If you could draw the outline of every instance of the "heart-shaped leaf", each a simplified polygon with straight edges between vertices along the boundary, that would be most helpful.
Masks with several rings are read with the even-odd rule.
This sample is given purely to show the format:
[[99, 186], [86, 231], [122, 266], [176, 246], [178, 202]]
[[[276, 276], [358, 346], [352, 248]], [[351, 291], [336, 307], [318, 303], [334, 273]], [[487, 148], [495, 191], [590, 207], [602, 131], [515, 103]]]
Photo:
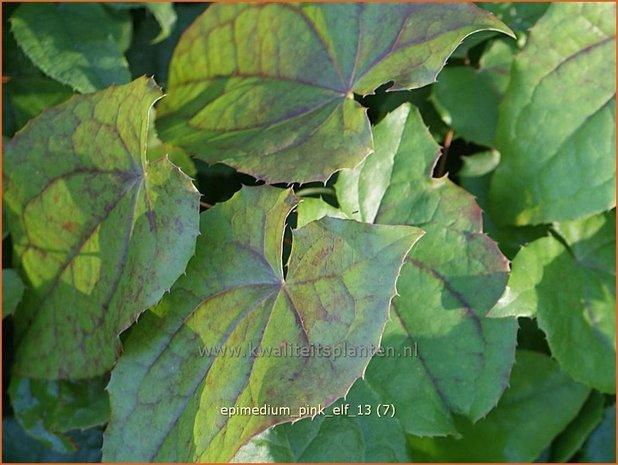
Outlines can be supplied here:
[[[398, 283], [398, 294], [391, 307], [391, 320], [385, 329], [382, 345], [400, 356], [374, 358], [366, 371], [365, 381], [385, 404], [394, 404], [405, 432], [423, 435], [443, 435], [456, 432], [453, 414], [463, 415], [474, 421], [484, 416], [497, 402], [507, 383], [514, 356], [517, 325], [513, 318], [497, 320], [485, 317], [505, 289], [508, 264], [494, 242], [482, 233], [481, 211], [471, 196], [446, 178], [434, 179], [431, 174], [439, 153], [439, 148], [424, 125], [418, 111], [407, 105], [391, 113], [374, 128], [376, 152], [355, 169], [342, 171], [335, 186], [342, 213], [361, 220], [392, 224], [399, 222], [421, 226], [427, 232], [405, 260]], [[310, 221], [303, 201], [299, 213], [299, 224]], [[414, 356], [402, 356], [412, 351]]]
[[15, 357], [15, 369], [23, 375], [34, 378], [87, 378], [103, 373], [111, 368], [120, 349], [118, 334], [129, 326], [142, 311], [156, 303], [182, 272], [193, 252], [198, 231], [198, 195], [189, 178], [165, 159], [148, 163], [146, 156], [149, 109], [160, 96], [160, 90], [152, 80], [141, 78], [128, 85], [110, 88], [93, 94], [74, 97], [64, 104], [47, 110], [31, 122], [6, 145], [3, 162], [4, 196], [14, 248], [29, 285], [15, 319], [19, 345]]
[[490, 203], [492, 215], [498, 222], [512, 224], [535, 224], [576, 219], [610, 209], [616, 205], [615, 95], [616, 91], [616, 8], [614, 3], [583, 3], [553, 3], [532, 30], [527, 45], [514, 61], [511, 79], [500, 114], [496, 141], [503, 158], [492, 179]]
[[170, 98], [163, 102], [158, 123], [162, 139], [181, 147], [210, 163], [223, 162], [252, 175], [272, 182], [326, 180], [334, 171], [355, 166], [373, 150], [370, 125], [364, 108], [354, 100], [354, 94], [367, 95], [386, 82], [393, 82], [393, 89], [416, 88], [433, 82], [448, 57], [465, 36], [481, 30], [494, 30], [509, 33], [509, 29], [494, 17], [470, 4], [373, 3], [339, 4], [238, 3], [213, 5], [185, 32], [174, 53], [170, 69], [169, 88]]
[[[186, 274], [174, 286], [171, 294], [144, 316], [127, 341], [125, 352], [113, 372], [110, 384], [112, 415], [104, 443], [104, 460], [227, 461], [251, 437], [270, 426], [313, 414], [300, 409], [306, 406], [327, 406], [345, 393], [364, 370], [379, 343], [403, 258], [421, 234], [420, 229], [404, 226], [375, 226], [347, 220], [325, 219], [295, 231], [287, 276], [282, 271], [282, 250], [285, 220], [295, 203], [289, 191], [264, 186], [243, 189], [229, 201], [202, 214], [201, 232], [195, 256], [189, 263]], [[231, 411], [239, 408], [249, 409], [250, 414]]]

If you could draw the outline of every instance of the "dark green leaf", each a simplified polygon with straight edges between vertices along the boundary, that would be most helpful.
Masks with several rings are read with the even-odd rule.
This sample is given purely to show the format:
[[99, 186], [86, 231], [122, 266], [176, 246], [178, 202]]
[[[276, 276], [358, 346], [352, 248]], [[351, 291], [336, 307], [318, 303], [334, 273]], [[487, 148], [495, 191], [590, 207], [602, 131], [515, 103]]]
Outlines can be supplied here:
[[49, 76], [83, 93], [90, 92], [116, 84], [128, 83], [130, 79], [127, 62], [123, 55], [130, 42], [131, 26], [130, 17], [126, 14], [111, 14], [98, 3], [64, 3], [50, 4], [22, 4], [11, 17], [11, 29], [19, 45], [36, 66]]
[[492, 179], [490, 203], [492, 214], [498, 222], [512, 224], [535, 224], [576, 219], [610, 209], [616, 205], [615, 127], [616, 57], [615, 24], [615, 3], [554, 3], [532, 30], [530, 40], [514, 62], [510, 84], [500, 112], [497, 140], [502, 159]]
[[106, 381], [101, 378], [79, 382], [65, 381], [52, 381], [34, 380], [12, 376], [9, 391], [13, 410], [17, 419], [28, 434], [37, 439], [43, 444], [53, 450], [60, 453], [67, 453], [76, 452], [76, 447], [71, 437], [63, 434], [71, 430], [86, 429], [106, 423], [109, 417], [109, 401], [105, 389]]
[[162, 139], [181, 147], [210, 163], [223, 162], [252, 175], [272, 182], [325, 180], [337, 169], [354, 167], [372, 151], [371, 129], [363, 107], [354, 100], [354, 94], [367, 95], [386, 82], [394, 82], [390, 90], [422, 87], [434, 81], [446, 59], [464, 37], [480, 30], [510, 31], [494, 17], [473, 6], [455, 3], [438, 5], [407, 3], [373, 4], [294, 4], [273, 3], [269, 4], [214, 4], [186, 31], [173, 56], [170, 71], [169, 98], [162, 103], [159, 126]]
[[488, 2], [478, 3], [484, 9], [492, 12], [500, 19], [513, 29], [519, 32], [526, 32], [543, 16], [550, 4], [549, 2], [527, 2], [523, 3], [509, 2], [498, 2], [490, 3]]
[[567, 462], [574, 456], [584, 443], [587, 438], [601, 421], [603, 417], [603, 408], [604, 400], [603, 395], [596, 391], [593, 391], [577, 416], [560, 435], [556, 439], [552, 445], [551, 452], [551, 457], [547, 461], [556, 462]]
[[605, 409], [603, 420], [601, 424], [595, 429], [586, 443], [579, 459], [583, 462], [595, 462], [616, 463], [616, 411], [615, 404]]
[[588, 396], [589, 390], [583, 386], [574, 382], [547, 356], [533, 352], [518, 351], [516, 364], [514, 365], [509, 387], [494, 410], [476, 424], [461, 418], [457, 418], [457, 428], [461, 434], [460, 438], [429, 438], [409, 437], [413, 460], [425, 462], [529, 462], [535, 460], [559, 432], [563, 430], [576, 415]]
[[[70, 88], [47, 77], [29, 60], [17, 44], [12, 34], [6, 34], [3, 38], [3, 83], [2, 87], [3, 97], [3, 135], [11, 136], [31, 119], [48, 107], [61, 103], [73, 94]], [[5, 16], [3, 23], [7, 31], [11, 28], [9, 23]]]
[[[419, 229], [405, 226], [378, 226], [328, 218], [294, 231], [291, 256], [286, 277], [282, 269], [282, 243], [286, 218], [296, 202], [288, 191], [264, 186], [243, 189], [230, 200], [203, 213], [196, 254], [168, 297], [142, 318], [131, 334], [124, 353], [113, 372], [110, 386], [112, 417], [105, 436], [104, 460], [228, 461], [244, 443], [269, 426], [309, 415], [298, 410], [304, 406], [329, 405], [345, 393], [364, 370], [380, 339], [404, 256], [421, 234]], [[220, 409], [233, 407], [258, 408], [267, 405], [290, 408], [290, 412], [278, 412], [249, 416], [228, 416]], [[355, 353], [337, 358], [331, 354], [350, 346]], [[324, 352], [307, 352], [322, 347]]]
[[511, 46], [502, 41], [496, 41], [492, 43], [490, 56], [496, 63], [489, 62], [487, 66], [481, 60], [481, 66], [478, 70], [468, 66], [448, 67], [443, 70], [439, 76], [438, 81], [433, 87], [433, 99], [445, 122], [454, 129], [455, 134], [475, 143], [491, 147], [495, 145], [495, 136], [499, 105], [507, 85], [513, 51]]
[[522, 246], [536, 239], [546, 236], [549, 230], [549, 225], [520, 226], [506, 225], [498, 225], [488, 213], [490, 183], [494, 171], [500, 160], [500, 154], [495, 151], [487, 151], [464, 157], [462, 168], [457, 174], [461, 186], [474, 195], [479, 205], [483, 210], [483, 228], [491, 238], [497, 241], [502, 252], [510, 259], [514, 257]]
[[22, 298], [25, 288], [24, 284], [16, 270], [12, 269], [2, 269], [2, 319], [13, 314]]
[[[375, 411], [380, 400], [365, 382], [358, 380], [344, 399], [339, 400], [321, 416], [302, 420], [293, 424], [286, 424], [274, 427], [256, 437], [239, 451], [233, 460], [239, 462], [406, 462], [410, 460], [405, 441], [405, 436], [397, 419], [386, 416], [379, 417]], [[358, 413], [366, 412], [369, 405], [372, 413], [366, 416], [359, 416]]]
[[182, 272], [193, 251], [198, 229], [198, 195], [188, 178], [166, 160], [150, 163], [145, 159], [149, 109], [161, 94], [154, 81], [142, 78], [128, 85], [74, 98], [43, 113], [6, 145], [3, 163], [4, 198], [15, 251], [31, 288], [26, 293], [15, 325], [20, 343], [15, 356], [16, 370], [22, 375], [35, 378], [89, 378], [109, 370], [120, 350], [118, 334], [129, 326], [142, 311], [156, 303]]
[[177, 15], [177, 25], [171, 32], [168, 38], [156, 44], [152, 44], [152, 39], [159, 33], [160, 27], [153, 17], [147, 17], [137, 25], [130, 48], [127, 52], [127, 56], [132, 76], [136, 78], [145, 75], [153, 77], [163, 88], [167, 87], [168, 66], [174, 49], [182, 33], [204, 10], [210, 4], [198, 3], [177, 3], [174, 8]]
[[3, 86], [6, 90], [6, 95], [11, 105], [15, 125], [17, 130], [21, 129], [29, 120], [39, 115], [43, 110], [61, 103], [73, 95], [71, 88], [43, 76], [16, 76]]
[[140, 8], [146, 8], [154, 17], [160, 29], [159, 33], [155, 38], [151, 40], [151, 43], [156, 44], [168, 38], [176, 24], [177, 18], [174, 6], [174, 3], [166, 2], [134, 2], [130, 3], [124, 2], [115, 2], [104, 4], [109, 8], [116, 10], [124, 10]]
[[4, 463], [19, 462], [38, 463], [43, 462], [100, 462], [101, 458], [102, 431], [99, 427], [83, 431], [72, 431], [69, 436], [76, 448], [76, 452], [65, 454], [54, 452], [38, 441], [27, 434], [16, 419], [12, 417], [4, 417], [2, 421], [2, 458]]

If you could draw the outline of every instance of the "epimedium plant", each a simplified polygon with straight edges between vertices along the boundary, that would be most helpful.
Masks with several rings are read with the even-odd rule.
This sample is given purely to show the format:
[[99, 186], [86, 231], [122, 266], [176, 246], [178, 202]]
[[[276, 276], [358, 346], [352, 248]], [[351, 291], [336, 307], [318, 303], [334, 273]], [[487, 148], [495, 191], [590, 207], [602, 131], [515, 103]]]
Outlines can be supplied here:
[[[615, 371], [615, 4], [281, 3], [192, 5], [159, 3], [59, 4], [3, 5], [5, 74], [3, 120], [3, 323], [11, 337], [2, 362], [10, 370], [7, 407], [3, 412], [3, 459], [9, 461], [494, 461], [615, 461]], [[330, 349], [326, 356], [307, 351], [274, 357], [272, 349]], [[270, 408], [255, 416], [226, 414], [234, 407]]]

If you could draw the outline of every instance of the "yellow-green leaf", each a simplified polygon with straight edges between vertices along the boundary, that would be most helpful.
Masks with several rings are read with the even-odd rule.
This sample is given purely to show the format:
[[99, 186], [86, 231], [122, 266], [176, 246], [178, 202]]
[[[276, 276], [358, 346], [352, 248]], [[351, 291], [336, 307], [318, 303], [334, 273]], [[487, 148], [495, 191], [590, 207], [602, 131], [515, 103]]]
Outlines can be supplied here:
[[[286, 218], [296, 203], [290, 192], [266, 186], [241, 189], [232, 199], [203, 213], [196, 253], [169, 296], [140, 319], [127, 342], [125, 352], [114, 369], [109, 387], [113, 414], [104, 441], [104, 461], [228, 461], [246, 441], [269, 426], [315, 414], [300, 408], [327, 406], [346, 393], [354, 381], [362, 375], [380, 340], [403, 259], [422, 232], [410, 226], [380, 226], [327, 218], [293, 231], [293, 245], [286, 275], [282, 267], [282, 246]], [[258, 409], [256, 414], [230, 414], [237, 408]]]
[[418, 88], [433, 82], [448, 57], [464, 37], [481, 30], [511, 31], [492, 15], [470, 4], [368, 3], [315, 4], [311, 3], [214, 4], [185, 32], [174, 53], [170, 68], [169, 99], [162, 103], [158, 124], [162, 139], [181, 147], [210, 163], [223, 162], [252, 175], [272, 182], [326, 180], [334, 171], [355, 166], [373, 150], [371, 130], [365, 109], [354, 99], [354, 94], [367, 95], [386, 82], [393, 82], [392, 89]]
[[15, 370], [25, 376], [36, 378], [86, 378], [101, 374], [110, 369], [121, 349], [118, 334], [128, 327], [142, 311], [156, 303], [181, 273], [193, 252], [198, 231], [198, 194], [188, 178], [166, 160], [148, 162], [146, 156], [149, 109], [162, 93], [153, 81], [142, 77], [128, 85], [110, 88], [96, 93], [74, 97], [65, 103], [44, 112], [6, 144], [3, 162], [4, 199], [15, 252], [29, 286], [15, 320], [18, 345], [15, 355]]

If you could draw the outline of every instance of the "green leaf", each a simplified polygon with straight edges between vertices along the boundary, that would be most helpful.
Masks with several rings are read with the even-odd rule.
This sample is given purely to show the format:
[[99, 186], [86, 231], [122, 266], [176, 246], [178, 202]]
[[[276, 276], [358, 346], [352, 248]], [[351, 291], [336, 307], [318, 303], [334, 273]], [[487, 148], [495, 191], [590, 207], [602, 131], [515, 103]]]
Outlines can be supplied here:
[[539, 326], [545, 333], [553, 355], [565, 371], [575, 379], [606, 393], [615, 393], [616, 314], [615, 267], [615, 210], [581, 220], [561, 223], [556, 226], [562, 240], [554, 237], [546, 237], [535, 241], [522, 249], [514, 259], [508, 289], [496, 307], [491, 311], [492, 316], [537, 316]]
[[[148, 129], [147, 154], [147, 158], [150, 162], [154, 162], [163, 158], [168, 157], [169, 161], [180, 168], [186, 174], [192, 178], [196, 178], [197, 170], [193, 161], [189, 155], [183, 149], [162, 142], [158, 136], [154, 125], [150, 125]], [[149, 116], [150, 120], [154, 120], [156, 114], [153, 107]]]
[[104, 390], [106, 383], [105, 379], [101, 378], [84, 381], [47, 381], [16, 377], [12, 377], [9, 392], [14, 413], [19, 422], [26, 432], [48, 447], [59, 453], [71, 453], [77, 450], [73, 441], [69, 436], [62, 434], [72, 430], [91, 428], [107, 422], [109, 415], [109, 402], [107, 394]]
[[[506, 385], [514, 357], [517, 325], [514, 319], [495, 320], [485, 317], [503, 292], [506, 282], [507, 263], [494, 242], [481, 232], [481, 212], [473, 198], [446, 178], [434, 179], [430, 175], [439, 153], [439, 148], [424, 125], [418, 112], [407, 104], [387, 116], [374, 130], [376, 152], [355, 169], [342, 171], [335, 186], [342, 212], [356, 219], [390, 224], [401, 222], [421, 226], [427, 232], [405, 260], [398, 283], [398, 294], [391, 308], [391, 320], [385, 329], [381, 346], [400, 356], [374, 358], [367, 369], [365, 379], [383, 403], [394, 403], [399, 412], [398, 418], [406, 432], [425, 435], [442, 435], [456, 432], [452, 414], [465, 415], [475, 420], [483, 416], [495, 405]], [[299, 221], [307, 222], [309, 218], [303, 201], [299, 208]], [[311, 207], [313, 213], [330, 214], [327, 210]], [[407, 352], [415, 355], [401, 356]]]
[[499, 105], [507, 85], [513, 51], [511, 46], [502, 41], [494, 41], [490, 48], [492, 60], [501, 60], [492, 66], [486, 66], [482, 59], [478, 70], [468, 66], [446, 67], [440, 74], [437, 82], [433, 87], [433, 99], [445, 123], [451, 126], [457, 135], [475, 143], [491, 147], [494, 146]]
[[300, 228], [311, 222], [326, 216], [333, 218], [346, 219], [350, 219], [350, 216], [339, 209], [330, 205], [321, 199], [315, 198], [306, 198], [301, 200], [300, 205], [303, 205], [298, 210], [297, 227]]
[[446, 177], [432, 179], [432, 172], [441, 150], [423, 123], [418, 110], [407, 103], [391, 113], [373, 130], [376, 152], [353, 170], [342, 170], [335, 186], [341, 210], [351, 217], [360, 221], [394, 224], [412, 224], [421, 227], [441, 226], [461, 231], [480, 230], [481, 226], [480, 216], [481, 212], [471, 195], [455, 185]]
[[602, 422], [590, 436], [583, 449], [580, 459], [581, 462], [591, 462], [612, 463], [616, 462], [616, 409], [615, 404], [610, 407], [606, 408]]
[[24, 284], [16, 270], [12, 269], [2, 269], [2, 318], [12, 315], [15, 311], [22, 298], [25, 288]]
[[74, 431], [70, 433], [70, 438], [78, 451], [72, 453], [62, 454], [53, 451], [26, 433], [14, 417], [3, 417], [2, 424], [2, 459], [3, 463], [20, 462], [34, 463], [49, 462], [100, 462], [101, 456], [102, 431], [99, 427], [83, 431]]
[[[175, 3], [175, 12], [177, 16], [176, 25], [171, 31], [169, 37], [154, 45], [152, 41], [160, 32], [160, 27], [154, 17], [148, 16], [136, 26], [131, 47], [127, 52], [127, 56], [132, 76], [136, 78], [143, 75], [152, 76], [163, 88], [167, 88], [168, 67], [174, 49], [182, 32], [210, 5], [207, 3]], [[109, 5], [118, 5], [114, 3]]]
[[610, 3], [554, 3], [532, 30], [530, 40], [514, 62], [510, 84], [500, 113], [497, 140], [502, 159], [491, 181], [491, 212], [498, 222], [518, 225], [577, 219], [612, 208], [616, 205], [615, 128], [615, 78], [616, 74], [615, 5]]
[[516, 364], [514, 365], [509, 388], [505, 391], [497, 407], [475, 425], [466, 419], [457, 418], [457, 427], [461, 434], [461, 438], [427, 438], [409, 437], [414, 461], [429, 462], [530, 462], [536, 459], [558, 433], [563, 430], [576, 415], [588, 396], [589, 390], [585, 387], [572, 381], [549, 357], [535, 352], [518, 351]]
[[10, 102], [16, 129], [22, 128], [28, 121], [37, 116], [46, 109], [66, 101], [73, 93], [70, 88], [51, 79], [45, 77], [41, 76], [18, 76], [13, 78], [5, 85], [8, 99]]
[[144, 3], [144, 5], [153, 15], [157, 21], [161, 29], [159, 34], [152, 41], [153, 44], [159, 43], [169, 37], [176, 23], [177, 19], [173, 3], [161, 2], [155, 3]]
[[[73, 94], [71, 88], [45, 76], [26, 56], [17, 44], [12, 34], [5, 34], [2, 47], [3, 53], [3, 83], [2, 87], [3, 99], [3, 135], [11, 136], [31, 119], [48, 107], [61, 103]], [[9, 20], [5, 17], [11, 13], [3, 11], [3, 26], [8, 31], [10, 27]]]
[[116, 84], [128, 83], [130, 79], [128, 65], [123, 55], [130, 41], [131, 27], [130, 17], [126, 14], [114, 15], [99, 4], [93, 3], [72, 4], [68, 3], [50, 4], [22, 4], [11, 17], [11, 29], [19, 45], [34, 64], [50, 77], [83, 93], [91, 92]]
[[548, 234], [549, 226], [545, 225], [524, 226], [498, 225], [488, 213], [490, 183], [494, 171], [500, 160], [500, 154], [494, 150], [463, 157], [463, 166], [457, 174], [460, 185], [469, 192], [474, 195], [479, 205], [483, 210], [483, 228], [491, 238], [497, 241], [502, 251], [510, 260], [516, 255], [522, 246]]
[[479, 4], [482, 8], [495, 14], [501, 20], [511, 28], [519, 32], [527, 32], [545, 13], [550, 4], [547, 2], [528, 2], [524, 3], [512, 2], [483, 2]]
[[[323, 414], [311, 419], [304, 419], [293, 424], [285, 424], [272, 428], [257, 436], [239, 450], [234, 458], [234, 462], [404, 462], [410, 461], [406, 446], [406, 438], [397, 419], [386, 416], [378, 417], [375, 410], [379, 402], [377, 397], [363, 380], [358, 380], [344, 399], [340, 399]], [[372, 410], [372, 414], [367, 416], [358, 416], [359, 411], [365, 413], [368, 405]]]
[[155, 38], [150, 41], [153, 45], [161, 42], [169, 37], [176, 24], [177, 18], [173, 3], [169, 2], [158, 2], [154, 3], [142, 2], [133, 2], [129, 3], [121, 2], [106, 3], [105, 6], [114, 10], [125, 10], [129, 9], [146, 8], [153, 16], [158, 24], [160, 29], [159, 33]]
[[[188, 265], [186, 276], [181, 277], [167, 296], [135, 326], [109, 383], [112, 413], [104, 444], [104, 460], [228, 461], [245, 442], [268, 426], [309, 415], [298, 410], [304, 406], [328, 405], [340, 397], [363, 372], [380, 339], [403, 258], [421, 234], [419, 229], [403, 226], [377, 226], [329, 218], [294, 231], [291, 256], [286, 277], [282, 269], [282, 244], [286, 217], [296, 203], [289, 191], [263, 186], [243, 189], [230, 200], [203, 213], [196, 254]], [[266, 406], [289, 407], [291, 411], [252, 416], [226, 416], [221, 408]], [[348, 356], [333, 358], [334, 351], [350, 347], [355, 351]], [[144, 439], [135, 442], [136, 434]]]
[[181, 147], [210, 163], [222, 162], [269, 182], [325, 180], [336, 170], [354, 167], [372, 151], [372, 135], [366, 111], [354, 98], [354, 94], [367, 95], [386, 82], [393, 82], [391, 90], [421, 87], [433, 82], [450, 54], [464, 37], [481, 30], [511, 31], [491, 15], [471, 5], [395, 3], [387, 4], [295, 4], [273, 3], [269, 4], [214, 4], [184, 34], [175, 51], [170, 68], [169, 97], [162, 104], [158, 124], [162, 140]]
[[75, 98], [42, 113], [5, 146], [3, 163], [4, 197], [15, 253], [31, 288], [27, 290], [15, 322], [19, 344], [15, 357], [15, 369], [24, 376], [35, 378], [88, 378], [109, 371], [121, 348], [117, 335], [129, 326], [142, 311], [156, 303], [181, 273], [193, 252], [198, 229], [198, 194], [188, 178], [166, 160], [150, 163], [145, 159], [149, 109], [160, 96], [160, 90], [152, 80], [142, 78], [130, 84]]
[[582, 446], [587, 438], [601, 421], [603, 417], [603, 395], [596, 391], [593, 391], [577, 416], [560, 435], [556, 439], [552, 445], [551, 452], [551, 462], [568, 462], [577, 452]]

